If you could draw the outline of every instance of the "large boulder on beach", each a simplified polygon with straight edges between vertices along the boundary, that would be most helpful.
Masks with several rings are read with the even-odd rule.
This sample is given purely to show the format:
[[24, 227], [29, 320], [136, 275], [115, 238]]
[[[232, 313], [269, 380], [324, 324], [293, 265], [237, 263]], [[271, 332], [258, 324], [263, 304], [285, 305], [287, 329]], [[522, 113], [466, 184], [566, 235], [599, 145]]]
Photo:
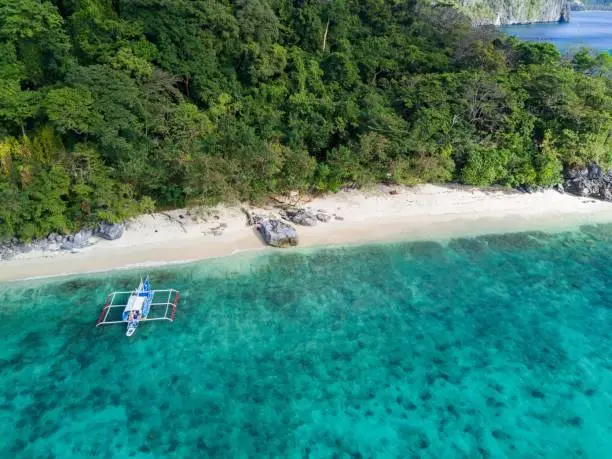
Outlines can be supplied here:
[[124, 230], [124, 224], [120, 223], [113, 224], [106, 222], [101, 222], [96, 228], [93, 235], [107, 240], [115, 240], [121, 238], [123, 234]]
[[564, 188], [567, 192], [584, 197], [590, 197], [612, 202], [612, 171], [604, 173], [599, 165], [595, 163], [591, 163], [587, 168], [578, 168], [567, 171], [566, 175], [566, 179], [564, 183]]
[[565, 189], [572, 194], [580, 196], [589, 196], [594, 193], [593, 185], [589, 179], [584, 176], [579, 176], [572, 179], [568, 179], [565, 183]]
[[259, 223], [258, 227], [264, 241], [269, 245], [281, 248], [298, 245], [298, 235], [296, 229], [287, 223], [277, 219], [269, 219]]
[[73, 235], [68, 236], [64, 241], [61, 246], [61, 250], [72, 250], [79, 249], [84, 247], [88, 244], [89, 240], [92, 235], [92, 229], [82, 229], [77, 233]]

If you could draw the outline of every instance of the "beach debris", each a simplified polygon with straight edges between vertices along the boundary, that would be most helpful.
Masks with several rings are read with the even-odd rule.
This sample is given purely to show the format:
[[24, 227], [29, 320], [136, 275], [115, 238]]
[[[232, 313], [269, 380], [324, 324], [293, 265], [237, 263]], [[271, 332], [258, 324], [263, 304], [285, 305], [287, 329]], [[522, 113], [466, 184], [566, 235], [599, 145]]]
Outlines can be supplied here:
[[336, 215], [334, 217], [335, 220], [342, 221], [344, 220], [344, 217]]
[[283, 248], [298, 245], [298, 235], [296, 229], [288, 223], [278, 219], [266, 219], [257, 225], [257, 226], [265, 242], [269, 245], [276, 247]]
[[93, 234], [94, 236], [102, 238], [108, 240], [115, 240], [121, 238], [123, 234], [124, 230], [124, 224], [120, 223], [114, 223], [102, 222], [98, 224]]
[[261, 224], [266, 220], [272, 218], [277, 218], [271, 214], [270, 215], [266, 215], [258, 213], [254, 213], [249, 210], [245, 208], [241, 208], [247, 217], [247, 226], [252, 226], [258, 229]]
[[211, 234], [215, 236], [220, 236], [222, 235], [224, 231], [228, 226], [227, 224], [222, 222], [218, 225], [209, 229], [211, 230], [207, 232], [203, 232], [203, 234]]
[[244, 206], [239, 207], [241, 210], [245, 215], [247, 219], [246, 225], [249, 226], [256, 226], [260, 224], [265, 218], [263, 215], [254, 213], [251, 210]]
[[195, 206], [185, 210], [185, 218], [190, 217], [191, 221], [197, 224], [205, 223], [215, 215], [216, 210], [200, 206]]
[[174, 216], [167, 212], [160, 212], [160, 214], [164, 216], [169, 220], [172, 222], [177, 223], [186, 234], [187, 230], [184, 223], [178, 218], [174, 217]]

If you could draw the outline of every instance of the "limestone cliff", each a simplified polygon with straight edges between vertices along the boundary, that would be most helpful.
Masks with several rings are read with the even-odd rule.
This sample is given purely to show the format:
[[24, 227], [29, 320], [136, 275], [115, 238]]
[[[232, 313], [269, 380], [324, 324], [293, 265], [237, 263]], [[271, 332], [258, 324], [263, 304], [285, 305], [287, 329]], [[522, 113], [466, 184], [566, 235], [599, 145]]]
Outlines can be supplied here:
[[464, 11], [473, 18], [475, 24], [481, 25], [488, 24], [493, 24], [497, 25], [531, 23], [542, 22], [565, 22], [569, 21], [570, 15], [570, 6], [568, 0], [458, 0], [457, 2], [460, 9]]

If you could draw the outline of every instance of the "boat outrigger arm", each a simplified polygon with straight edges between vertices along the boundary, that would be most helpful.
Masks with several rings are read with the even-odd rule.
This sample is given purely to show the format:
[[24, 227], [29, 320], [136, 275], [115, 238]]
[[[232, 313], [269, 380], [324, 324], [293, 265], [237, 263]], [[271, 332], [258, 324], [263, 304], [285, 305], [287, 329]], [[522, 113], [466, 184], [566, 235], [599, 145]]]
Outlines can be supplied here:
[[99, 315], [96, 326], [110, 324], [127, 323], [126, 336], [132, 336], [141, 322], [159, 320], [174, 321], [177, 306], [179, 298], [179, 292], [173, 289], [151, 290], [148, 275], [145, 280], [140, 282], [139, 287], [133, 291], [117, 291], [108, 295], [106, 302]]

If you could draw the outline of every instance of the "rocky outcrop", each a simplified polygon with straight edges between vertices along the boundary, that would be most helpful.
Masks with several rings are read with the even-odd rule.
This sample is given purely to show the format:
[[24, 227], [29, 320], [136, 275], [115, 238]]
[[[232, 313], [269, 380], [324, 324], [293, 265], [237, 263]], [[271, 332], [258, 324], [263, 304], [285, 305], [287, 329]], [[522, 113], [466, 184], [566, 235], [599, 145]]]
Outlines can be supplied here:
[[281, 217], [301, 226], [315, 226], [318, 221], [316, 215], [312, 212], [308, 210], [304, 209], [289, 209], [287, 210], [282, 210], [278, 213], [282, 216]]
[[73, 235], [68, 236], [65, 240], [60, 247], [63, 250], [67, 250], [69, 251], [77, 249], [81, 249], [87, 245], [92, 235], [92, 230], [88, 229], [84, 229]]
[[[321, 222], [329, 222], [332, 217], [324, 210], [320, 209], [316, 211], [309, 209], [295, 207], [283, 205], [278, 211], [278, 215], [272, 214], [266, 214], [254, 213], [245, 207], [241, 207], [247, 218], [247, 225], [256, 228], [260, 233], [264, 241], [269, 245], [282, 248], [297, 245], [299, 240], [298, 233], [291, 223], [304, 226], [313, 226]], [[338, 221], [343, 218], [332, 214]]]
[[120, 223], [113, 224], [106, 222], [101, 222], [96, 228], [94, 232], [95, 236], [108, 240], [115, 240], [120, 238], [123, 234], [124, 228], [124, 224]]
[[570, 20], [570, 4], [568, 0], [507, 0], [503, 1], [497, 0], [458, 0], [458, 4], [459, 8], [471, 17], [475, 25], [483, 25], [487, 24], [502, 25], [549, 22], [566, 22]]
[[299, 208], [294, 208], [281, 210], [279, 213], [281, 217], [295, 224], [303, 226], [315, 226], [319, 222], [329, 222], [332, 217], [323, 210], [316, 211], [316, 212], [309, 209]]
[[331, 216], [325, 212], [324, 211], [320, 211], [316, 216], [318, 221], [326, 223], [330, 221], [331, 220]]
[[596, 163], [592, 163], [586, 168], [569, 170], [566, 174], [566, 179], [564, 185], [564, 189], [568, 192], [579, 196], [595, 198], [608, 201], [612, 201], [612, 169], [605, 172]]
[[295, 246], [298, 244], [298, 234], [294, 227], [284, 221], [277, 219], [265, 219], [258, 224], [258, 228], [265, 242], [269, 245], [281, 248]]
[[571, 17], [571, 10], [570, 3], [566, 1], [563, 6], [561, 12], [559, 20], [559, 22], [564, 23], [566, 23], [570, 21]]
[[37, 251], [49, 252], [51, 253], [61, 251], [76, 251], [90, 245], [96, 241], [95, 237], [92, 241], [93, 236], [109, 240], [115, 240], [123, 236], [124, 224], [117, 224], [103, 223], [97, 226], [95, 230], [89, 229], [83, 229], [73, 234], [65, 236], [54, 233], [52, 233], [45, 238], [26, 243], [21, 243], [15, 238], [5, 241], [0, 241], [0, 260], [7, 260], [19, 255]]

